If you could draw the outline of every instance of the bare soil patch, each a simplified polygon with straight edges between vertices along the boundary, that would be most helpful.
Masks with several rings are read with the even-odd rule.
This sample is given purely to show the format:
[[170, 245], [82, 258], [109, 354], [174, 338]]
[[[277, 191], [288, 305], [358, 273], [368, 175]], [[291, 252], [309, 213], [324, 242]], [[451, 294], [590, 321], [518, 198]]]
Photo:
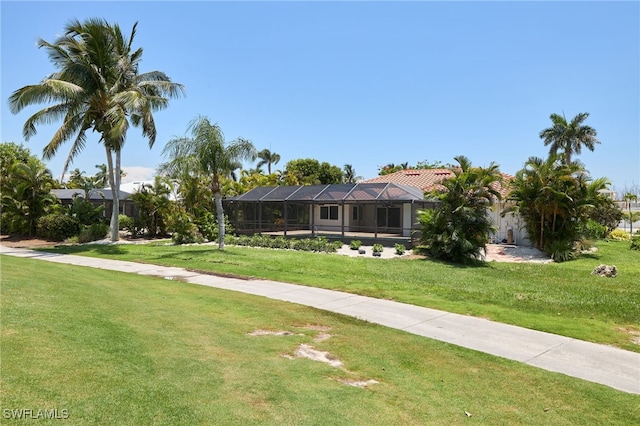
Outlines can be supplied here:
[[22, 236], [18, 236], [0, 235], [0, 244], [7, 247], [35, 249], [37, 248], [52, 247], [61, 243], [58, 242], [49, 241], [34, 237]]

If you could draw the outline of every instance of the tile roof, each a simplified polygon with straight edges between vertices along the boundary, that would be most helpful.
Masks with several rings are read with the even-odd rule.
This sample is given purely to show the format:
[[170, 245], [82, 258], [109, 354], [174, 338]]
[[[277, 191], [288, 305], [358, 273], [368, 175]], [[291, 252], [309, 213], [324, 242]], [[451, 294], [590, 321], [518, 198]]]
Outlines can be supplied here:
[[[368, 180], [362, 181], [362, 183], [392, 183], [413, 186], [419, 188], [426, 193], [438, 188], [443, 180], [453, 177], [454, 173], [449, 169], [406, 169], [386, 175], [376, 177]], [[503, 199], [508, 195], [509, 189], [506, 183], [512, 180], [513, 176], [505, 173], [501, 173], [504, 181], [502, 185], [498, 183], [498, 189]]]

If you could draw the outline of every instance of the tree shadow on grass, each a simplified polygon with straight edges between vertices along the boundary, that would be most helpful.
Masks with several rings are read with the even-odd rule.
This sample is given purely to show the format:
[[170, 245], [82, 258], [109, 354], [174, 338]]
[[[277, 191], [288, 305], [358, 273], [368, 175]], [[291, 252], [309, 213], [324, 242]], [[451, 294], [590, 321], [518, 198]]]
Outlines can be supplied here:
[[90, 253], [88, 252], [106, 255], [120, 255], [125, 254], [124, 250], [118, 245], [92, 244], [87, 245], [69, 246], [58, 246], [54, 248], [38, 249], [41, 251], [60, 254], [67, 254], [74, 255], [72, 254]]
[[487, 262], [475, 259], [468, 259], [463, 263], [457, 263], [440, 259], [437, 259], [428, 256], [421, 260], [423, 261], [436, 263], [441, 265], [448, 266], [458, 269], [477, 268], [486, 268], [491, 267], [491, 262]]

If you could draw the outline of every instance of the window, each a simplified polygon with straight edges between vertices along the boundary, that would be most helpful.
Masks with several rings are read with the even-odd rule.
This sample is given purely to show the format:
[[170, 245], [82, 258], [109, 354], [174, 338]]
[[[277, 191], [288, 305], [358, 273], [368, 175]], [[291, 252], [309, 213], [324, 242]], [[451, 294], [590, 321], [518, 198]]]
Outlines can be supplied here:
[[338, 220], [338, 206], [321, 206], [320, 209], [320, 219], [325, 220]]
[[360, 210], [358, 206], [353, 206], [352, 209], [352, 220], [354, 221], [358, 221], [360, 218], [361, 220]]

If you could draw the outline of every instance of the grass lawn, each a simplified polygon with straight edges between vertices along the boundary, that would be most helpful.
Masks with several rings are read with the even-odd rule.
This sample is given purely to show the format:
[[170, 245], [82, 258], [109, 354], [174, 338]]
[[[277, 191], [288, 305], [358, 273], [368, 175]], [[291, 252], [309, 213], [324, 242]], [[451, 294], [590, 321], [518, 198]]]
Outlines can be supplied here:
[[[471, 421], [481, 424], [640, 424], [639, 397], [602, 386], [335, 314], [259, 297], [167, 280], [5, 256], [0, 256], [2, 269], [1, 354], [1, 409], [5, 417], [8, 410], [27, 409], [66, 410], [70, 424], [316, 424], [320, 425], [459, 424]], [[289, 358], [303, 342], [344, 362], [340, 368], [303, 358]], [[182, 248], [182, 255], [207, 258], [234, 259], [241, 264], [257, 256], [254, 250], [200, 253], [199, 249]], [[372, 380], [380, 382], [363, 389], [347, 385], [340, 380]], [[290, 331], [289, 336], [248, 336], [255, 330]], [[380, 274], [379, 264], [363, 262], [358, 268]], [[310, 264], [313, 257], [301, 256], [299, 263]], [[315, 340], [322, 332], [332, 336], [324, 340]], [[158, 257], [171, 254], [158, 247]], [[41, 425], [60, 421], [34, 420]], [[248, 260], [240, 253], [251, 253]]]
[[[425, 260], [357, 258], [335, 255], [239, 247], [228, 247], [222, 252], [214, 246], [176, 246], [160, 244], [128, 245], [92, 245], [61, 247], [51, 251], [183, 267], [192, 269], [249, 276], [339, 290], [373, 297], [391, 299], [412, 304], [482, 317], [502, 322], [590, 341], [613, 345], [640, 353], [640, 252], [627, 249], [629, 242], [599, 242], [597, 253], [585, 255], [578, 260], [557, 264], [489, 263], [484, 266], [466, 267]], [[601, 263], [617, 265], [618, 278], [610, 279], [591, 275], [591, 271]]]

